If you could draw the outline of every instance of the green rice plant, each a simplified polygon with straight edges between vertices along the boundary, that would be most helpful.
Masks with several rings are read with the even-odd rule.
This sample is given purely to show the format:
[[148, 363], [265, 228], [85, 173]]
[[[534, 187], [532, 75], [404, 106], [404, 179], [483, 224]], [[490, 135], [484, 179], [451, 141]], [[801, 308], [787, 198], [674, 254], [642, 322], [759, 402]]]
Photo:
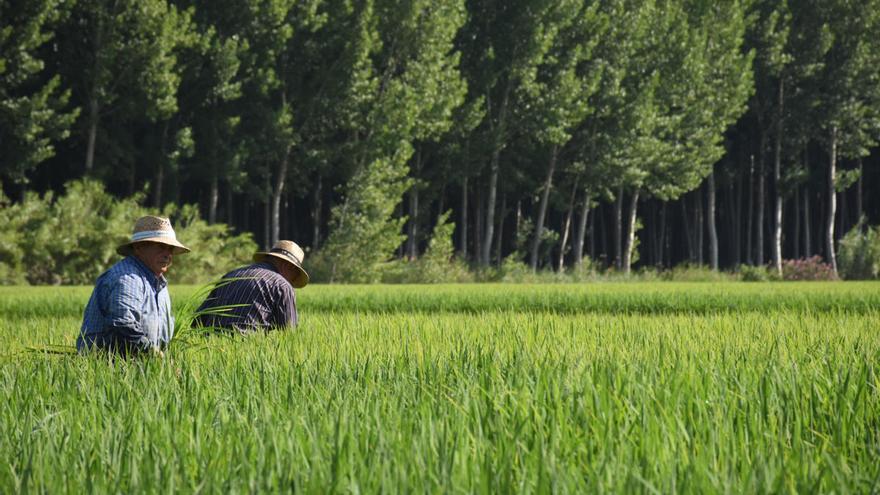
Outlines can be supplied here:
[[[25, 347], [53, 343], [72, 346], [82, 316], [70, 312], [77, 300], [84, 306], [89, 290], [47, 288], [0, 294], [0, 334], [10, 350], [0, 358], [0, 489], [4, 492], [279, 492], [561, 492], [565, 493], [872, 492], [880, 488], [880, 329], [879, 283], [835, 284], [596, 284], [592, 286], [484, 286], [344, 287], [310, 286], [298, 293], [302, 322], [295, 330], [248, 338], [199, 336], [200, 345], [171, 346], [165, 359], [111, 361], [80, 356], [14, 352]], [[177, 308], [195, 288], [176, 287], [172, 296]]]

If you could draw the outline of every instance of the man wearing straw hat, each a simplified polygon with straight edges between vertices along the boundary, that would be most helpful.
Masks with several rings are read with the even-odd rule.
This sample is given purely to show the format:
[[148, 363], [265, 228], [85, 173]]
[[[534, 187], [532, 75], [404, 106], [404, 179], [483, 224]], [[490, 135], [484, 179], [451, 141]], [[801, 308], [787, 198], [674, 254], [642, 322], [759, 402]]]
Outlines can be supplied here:
[[196, 323], [202, 326], [235, 331], [244, 334], [294, 326], [298, 323], [294, 288], [302, 288], [308, 284], [310, 278], [303, 268], [304, 251], [291, 240], [279, 240], [268, 252], [257, 252], [253, 258], [255, 263], [229, 272], [211, 292], [197, 311]]
[[119, 246], [116, 252], [125, 257], [98, 277], [94, 290], [86, 307], [82, 326], [77, 342], [77, 349], [82, 351], [94, 348], [115, 350], [125, 354], [147, 352], [162, 355], [161, 349], [170, 342], [174, 332], [174, 320], [172, 316], [170, 300], [164, 275], [170, 266], [174, 255], [191, 251], [178, 241], [169, 219], [155, 216], [144, 216], [136, 221], [133, 233], [129, 241]]

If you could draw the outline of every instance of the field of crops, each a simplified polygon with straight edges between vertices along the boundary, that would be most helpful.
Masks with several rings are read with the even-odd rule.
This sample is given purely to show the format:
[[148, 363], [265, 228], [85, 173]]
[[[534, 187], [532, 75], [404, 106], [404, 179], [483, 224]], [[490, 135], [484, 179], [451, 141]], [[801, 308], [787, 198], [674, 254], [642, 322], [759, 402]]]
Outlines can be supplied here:
[[[880, 490], [880, 298], [879, 283], [682, 284], [672, 283], [597, 283], [586, 285], [310, 286], [297, 293], [302, 325], [293, 331], [250, 338], [200, 337], [183, 327], [165, 359], [108, 360], [65, 353], [73, 345], [90, 288], [0, 288], [0, 493], [25, 491], [64, 492], [262, 492], [294, 489], [313, 493], [346, 492], [564, 493], [873, 492]], [[173, 287], [172, 295], [182, 327], [195, 300], [193, 287]]]

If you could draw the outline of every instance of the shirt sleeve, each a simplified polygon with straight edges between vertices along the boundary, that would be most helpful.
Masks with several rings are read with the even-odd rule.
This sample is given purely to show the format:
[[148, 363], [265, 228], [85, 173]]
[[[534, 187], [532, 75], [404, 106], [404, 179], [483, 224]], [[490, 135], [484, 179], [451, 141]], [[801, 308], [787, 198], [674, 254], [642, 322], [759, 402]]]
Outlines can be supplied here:
[[295, 302], [294, 290], [288, 283], [279, 285], [277, 300], [274, 306], [274, 318], [276, 326], [281, 327], [295, 326], [298, 320]]
[[105, 316], [105, 329], [112, 334], [115, 342], [129, 350], [148, 351], [153, 345], [143, 325], [142, 305], [146, 295], [143, 288], [143, 282], [133, 275], [124, 275], [108, 283], [104, 288], [102, 299], [103, 312]]

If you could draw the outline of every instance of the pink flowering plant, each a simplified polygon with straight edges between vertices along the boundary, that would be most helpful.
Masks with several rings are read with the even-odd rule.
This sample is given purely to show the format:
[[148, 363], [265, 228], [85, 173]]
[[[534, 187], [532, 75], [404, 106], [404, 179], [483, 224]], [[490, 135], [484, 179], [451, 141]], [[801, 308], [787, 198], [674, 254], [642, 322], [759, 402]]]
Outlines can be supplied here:
[[836, 280], [837, 278], [832, 269], [830, 264], [823, 262], [823, 259], [818, 255], [807, 258], [783, 260], [782, 265], [782, 272], [783, 280], [798, 281], [827, 280]]

